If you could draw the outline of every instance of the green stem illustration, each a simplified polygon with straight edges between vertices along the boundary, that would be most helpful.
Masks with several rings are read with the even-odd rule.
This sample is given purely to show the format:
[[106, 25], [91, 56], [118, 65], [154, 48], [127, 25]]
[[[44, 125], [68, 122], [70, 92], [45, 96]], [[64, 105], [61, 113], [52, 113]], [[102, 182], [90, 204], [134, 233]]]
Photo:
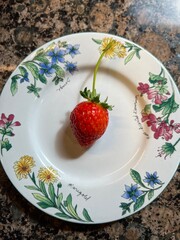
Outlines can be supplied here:
[[[1, 142], [5, 141], [4, 140], [5, 134], [5, 132], [2, 136]], [[3, 157], [3, 147], [1, 143], [1, 154]]]
[[174, 147], [177, 145], [180, 140], [180, 137], [175, 143], [173, 146]]
[[174, 104], [174, 91], [171, 97], [171, 102], [170, 103], [169, 112], [167, 113], [167, 117], [165, 118], [165, 122], [169, 123], [167, 122], [169, 122], [169, 118], [172, 112], [172, 111]]

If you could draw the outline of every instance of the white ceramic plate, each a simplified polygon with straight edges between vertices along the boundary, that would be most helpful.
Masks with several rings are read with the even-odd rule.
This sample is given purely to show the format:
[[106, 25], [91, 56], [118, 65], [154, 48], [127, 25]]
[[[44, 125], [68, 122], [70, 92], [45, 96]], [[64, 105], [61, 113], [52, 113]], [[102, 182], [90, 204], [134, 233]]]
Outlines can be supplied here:
[[[1, 95], [0, 106], [1, 117], [0, 122], [1, 152], [2, 164], [9, 178], [21, 194], [34, 205], [48, 214], [64, 220], [81, 223], [101, 223], [113, 221], [130, 215], [146, 206], [160, 194], [172, 178], [178, 166], [180, 154], [179, 148], [180, 116], [179, 106], [180, 100], [178, 91], [170, 75], [161, 63], [145, 50], [139, 46], [123, 38], [101, 33], [81, 33], [63, 37], [46, 44], [32, 53], [18, 66], [9, 79]], [[106, 44], [107, 38], [112, 38], [121, 43], [121, 57], [116, 56], [112, 58], [104, 57], [97, 76], [97, 91], [101, 93], [102, 99], [109, 97], [109, 103], [115, 106], [110, 113], [110, 120], [108, 128], [104, 135], [89, 150], [83, 150], [74, 139], [69, 128], [69, 115], [72, 110], [82, 99], [78, 92], [86, 87], [91, 88], [93, 71], [95, 65], [100, 55], [99, 49]]]

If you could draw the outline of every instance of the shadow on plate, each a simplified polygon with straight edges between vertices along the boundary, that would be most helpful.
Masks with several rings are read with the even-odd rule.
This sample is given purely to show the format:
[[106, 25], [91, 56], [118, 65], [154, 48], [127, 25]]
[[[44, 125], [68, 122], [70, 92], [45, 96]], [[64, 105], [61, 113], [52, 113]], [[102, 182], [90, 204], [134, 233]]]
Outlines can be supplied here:
[[76, 159], [83, 155], [87, 150], [87, 148], [84, 148], [80, 146], [73, 134], [71, 129], [69, 120], [70, 112], [68, 112], [66, 118], [56, 136], [56, 143], [55, 141], [56, 146], [56, 150], [59, 156], [65, 158], [63, 159], [71, 160]]

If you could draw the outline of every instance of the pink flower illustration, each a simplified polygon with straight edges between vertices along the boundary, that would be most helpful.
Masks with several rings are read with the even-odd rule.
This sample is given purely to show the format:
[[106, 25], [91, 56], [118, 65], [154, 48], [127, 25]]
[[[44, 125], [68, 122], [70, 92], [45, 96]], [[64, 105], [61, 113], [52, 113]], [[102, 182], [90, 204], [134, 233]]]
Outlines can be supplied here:
[[[158, 86], [158, 88], [150, 88], [150, 87], [146, 82], [145, 84], [141, 82], [140, 81], [138, 88], [137, 86], [137, 90], [142, 94], [140, 95], [147, 94], [148, 99], [155, 103], [156, 104], [162, 104], [162, 103], [165, 99], [166, 101], [168, 97], [164, 95], [163, 94], [160, 90], [161, 89], [160, 87], [161, 85]], [[163, 92], [169, 95], [169, 92], [165, 89], [163, 89]]]
[[173, 125], [171, 125], [171, 122], [169, 126], [165, 121], [164, 121], [160, 122], [160, 123], [156, 129], [154, 134], [154, 138], [157, 139], [160, 137], [164, 138], [167, 142], [168, 141], [172, 138], [173, 134]]
[[154, 102], [156, 104], [162, 104], [163, 101], [167, 100], [167, 96], [164, 95], [159, 93], [159, 91], [155, 89], [149, 89], [147, 92], [147, 96], [150, 101], [151, 99], [153, 103]]
[[173, 128], [176, 133], [180, 133], [180, 123], [177, 123], [173, 125]]
[[3, 153], [3, 149], [6, 149], [7, 151], [12, 147], [11, 143], [10, 143], [8, 138], [4, 138], [7, 137], [5, 136], [12, 137], [16, 134], [13, 133], [13, 127], [18, 126], [19, 126], [22, 124], [18, 121], [13, 122], [15, 116], [12, 114], [10, 114], [7, 118], [6, 116], [3, 112], [1, 115], [0, 122], [0, 133], [2, 136], [0, 143], [1, 149], [1, 156]]
[[141, 82], [140, 82], [138, 87], [137, 88], [138, 91], [142, 94], [144, 94], [148, 92], [149, 90], [149, 86], [146, 82], [145, 84]]
[[158, 156], [163, 157], [161, 156], [167, 157], [174, 153], [175, 149], [175, 145], [180, 142], [180, 138], [173, 144], [167, 141], [172, 139], [175, 133], [180, 134], [180, 123], [175, 123], [175, 121], [170, 118], [171, 114], [176, 112], [178, 110], [179, 106], [175, 99], [175, 93], [172, 87], [172, 94], [169, 90], [168, 82], [163, 69], [161, 68], [160, 74], [149, 73], [149, 84], [145, 83], [139, 82], [137, 89], [140, 93], [139, 96], [141, 97], [145, 95], [144, 101], [150, 100], [146, 104], [144, 108], [141, 112], [141, 121], [146, 123], [153, 133], [153, 137], [156, 139], [162, 139], [167, 142], [160, 148]]
[[156, 131], [156, 125], [157, 127], [158, 120], [154, 114], [150, 113], [151, 114], [142, 113], [142, 117], [141, 121], [144, 122], [146, 121], [146, 125], [147, 124], [149, 128], [150, 126], [152, 131]]
[[22, 124], [18, 121], [17, 121], [13, 123], [14, 117], [13, 113], [12, 115], [11, 113], [7, 118], [4, 113], [1, 114], [0, 127], [5, 128], [3, 127], [8, 127], [19, 126]]
[[174, 125], [174, 120], [171, 120], [169, 124], [160, 118], [156, 118], [156, 116], [154, 114], [150, 113], [151, 114], [147, 114], [143, 112], [142, 111], [142, 116], [141, 121], [146, 123], [148, 127], [151, 127], [151, 129], [154, 133], [154, 138], [157, 139], [161, 137], [167, 141], [169, 141], [173, 136], [173, 129], [176, 133], [180, 133], [180, 123], [175, 123]]

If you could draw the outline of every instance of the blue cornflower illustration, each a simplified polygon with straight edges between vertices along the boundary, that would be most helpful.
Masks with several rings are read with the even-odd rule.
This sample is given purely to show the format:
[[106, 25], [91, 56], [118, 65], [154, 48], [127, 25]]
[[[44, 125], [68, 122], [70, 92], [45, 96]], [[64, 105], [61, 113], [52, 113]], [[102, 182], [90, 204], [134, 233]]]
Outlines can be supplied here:
[[64, 63], [65, 61], [64, 57], [66, 53], [66, 52], [65, 50], [61, 50], [57, 47], [55, 47], [53, 51], [49, 51], [47, 54], [48, 56], [52, 58], [52, 63], [54, 64], [58, 62], [59, 60], [59, 62]]
[[72, 74], [75, 72], [73, 71], [77, 71], [77, 67], [76, 63], [68, 62], [66, 62], [65, 66], [65, 70]]
[[136, 202], [139, 196], [140, 196], [144, 193], [142, 191], [138, 189], [138, 185], [136, 183], [135, 185], [131, 184], [131, 186], [129, 186], [125, 185], [125, 190], [126, 190], [122, 196], [123, 198], [131, 200], [129, 199], [132, 199], [134, 203], [135, 202]]
[[29, 82], [28, 73], [27, 71], [24, 75], [24, 77], [23, 75], [20, 79], [20, 83], [23, 83], [24, 81]]
[[80, 54], [79, 49], [80, 45], [78, 44], [74, 45], [74, 46], [70, 44], [68, 44], [66, 49], [66, 53], [71, 55], [71, 56], [73, 59], [75, 55]]
[[41, 68], [40, 67], [39, 74], [43, 74], [41, 75], [45, 74], [47, 77], [51, 77], [52, 74], [55, 73], [56, 70], [53, 68], [53, 64], [51, 63], [47, 64], [43, 63], [41, 63], [39, 64]]
[[154, 187], [154, 185], [157, 184], [161, 184], [162, 183], [158, 178], [160, 177], [157, 176], [157, 172], [156, 171], [152, 174], [151, 174], [147, 172], [146, 173], [145, 179], [143, 181], [147, 183], [149, 184], [147, 185], [150, 185], [153, 189]]

